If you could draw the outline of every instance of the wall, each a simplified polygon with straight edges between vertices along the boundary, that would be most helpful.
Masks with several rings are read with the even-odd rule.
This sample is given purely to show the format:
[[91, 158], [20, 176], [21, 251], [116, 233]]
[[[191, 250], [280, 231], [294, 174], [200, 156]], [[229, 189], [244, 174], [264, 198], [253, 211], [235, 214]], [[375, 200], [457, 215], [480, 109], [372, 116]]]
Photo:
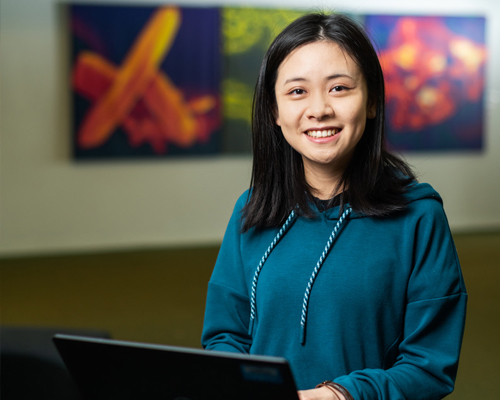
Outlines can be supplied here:
[[[68, 89], [68, 47], [62, 1], [55, 0], [0, 0], [0, 136], [0, 256], [144, 247], [198, 245], [220, 243], [235, 200], [248, 187], [251, 165], [250, 157], [229, 157], [123, 162], [75, 163], [70, 159], [70, 97]], [[487, 77], [486, 149], [481, 153], [424, 154], [406, 157], [420, 174], [421, 180], [430, 182], [443, 196], [452, 229], [456, 231], [500, 229], [500, 140], [495, 128], [500, 125], [500, 5], [497, 0], [471, 0], [458, 2], [454, 0], [406, 2], [384, 0], [314, 1], [310, 2], [312, 10], [327, 8], [354, 13], [394, 13], [460, 15], [485, 15], [487, 19], [487, 38], [490, 54]], [[304, 1], [290, 0], [256, 1], [252, 2], [219, 0], [212, 5], [240, 5], [302, 8]], [[152, 4], [157, 2], [111, 0], [106, 3]], [[176, 4], [187, 5], [209, 4], [204, 2], [179, 0]]]

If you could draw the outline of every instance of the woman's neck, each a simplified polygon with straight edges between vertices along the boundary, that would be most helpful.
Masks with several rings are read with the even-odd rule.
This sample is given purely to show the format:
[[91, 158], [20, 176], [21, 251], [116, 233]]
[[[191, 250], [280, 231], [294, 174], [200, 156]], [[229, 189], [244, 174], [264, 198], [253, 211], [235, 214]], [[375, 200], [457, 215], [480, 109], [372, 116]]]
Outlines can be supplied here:
[[344, 188], [339, 188], [338, 186], [341, 181], [344, 170], [339, 170], [333, 167], [323, 165], [319, 166], [311, 165], [304, 163], [304, 172], [306, 181], [312, 189], [311, 190], [311, 194], [319, 199], [324, 200], [330, 199], [344, 190]]

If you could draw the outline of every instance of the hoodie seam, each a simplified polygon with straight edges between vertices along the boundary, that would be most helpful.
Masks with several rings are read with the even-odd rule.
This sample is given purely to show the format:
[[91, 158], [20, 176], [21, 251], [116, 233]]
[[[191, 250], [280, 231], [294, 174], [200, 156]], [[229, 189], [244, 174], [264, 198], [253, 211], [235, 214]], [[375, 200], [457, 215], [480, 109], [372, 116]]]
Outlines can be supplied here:
[[235, 288], [230, 286], [223, 283], [218, 282], [214, 281], [209, 281], [209, 284], [212, 285], [216, 285], [224, 288], [229, 289], [240, 295], [244, 298], [249, 299], [249, 296], [236, 289]]
[[459, 292], [450, 295], [439, 297], [438, 297], [427, 299], [418, 300], [407, 303], [407, 305], [411, 305], [421, 303], [427, 302], [438, 301], [448, 299], [459, 296], [463, 295], [467, 296], [467, 293], [465, 292]]

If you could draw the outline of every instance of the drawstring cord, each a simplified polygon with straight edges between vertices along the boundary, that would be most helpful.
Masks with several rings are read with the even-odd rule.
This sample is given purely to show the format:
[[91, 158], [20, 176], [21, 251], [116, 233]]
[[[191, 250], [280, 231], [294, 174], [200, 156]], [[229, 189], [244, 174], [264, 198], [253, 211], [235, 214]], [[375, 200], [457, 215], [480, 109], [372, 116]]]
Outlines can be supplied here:
[[295, 211], [294, 213], [293, 209], [285, 222], [264, 254], [255, 272], [254, 277], [252, 282], [251, 295], [251, 300], [250, 321], [249, 325], [248, 334], [251, 335], [253, 330], [253, 328], [256, 312], [256, 294], [257, 282], [262, 268], [265, 262], [272, 251], [276, 245], [292, 224], [296, 217]]
[[[301, 325], [300, 338], [300, 343], [305, 344], [305, 337], [307, 316], [309, 299], [313, 284], [320, 270], [343, 223], [347, 216], [352, 212], [352, 208], [348, 207], [343, 213], [336, 224], [318, 261], [309, 280], [304, 296], [301, 318], [300, 325]], [[251, 291], [250, 308], [250, 320], [248, 334], [251, 335], [253, 331], [253, 328], [256, 315], [256, 291], [258, 279], [263, 266], [270, 254], [277, 244], [292, 225], [296, 218], [296, 213], [292, 211], [287, 219], [264, 254], [258, 265], [253, 278]]]
[[351, 212], [352, 208], [348, 207], [343, 213], [339, 219], [330, 236], [328, 240], [324, 250], [315, 267], [307, 285], [304, 296], [303, 303], [301, 319], [300, 323], [301, 327], [300, 336], [300, 343], [303, 344], [305, 343], [305, 332], [307, 317], [309, 299], [313, 284], [330, 250], [334, 240], [343, 222], [346, 218]]

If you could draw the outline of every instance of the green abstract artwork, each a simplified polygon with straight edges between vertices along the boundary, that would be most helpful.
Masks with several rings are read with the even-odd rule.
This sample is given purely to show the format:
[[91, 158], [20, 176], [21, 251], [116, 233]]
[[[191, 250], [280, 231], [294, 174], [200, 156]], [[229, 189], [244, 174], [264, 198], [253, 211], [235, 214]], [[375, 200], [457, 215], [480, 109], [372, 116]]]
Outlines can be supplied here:
[[276, 36], [289, 24], [294, 20], [306, 12], [301, 10], [250, 8], [241, 8], [223, 8], [221, 21], [223, 50], [223, 75], [222, 86], [223, 110], [223, 153], [247, 153], [251, 151], [251, 121], [253, 94], [261, 63], [267, 49]]

